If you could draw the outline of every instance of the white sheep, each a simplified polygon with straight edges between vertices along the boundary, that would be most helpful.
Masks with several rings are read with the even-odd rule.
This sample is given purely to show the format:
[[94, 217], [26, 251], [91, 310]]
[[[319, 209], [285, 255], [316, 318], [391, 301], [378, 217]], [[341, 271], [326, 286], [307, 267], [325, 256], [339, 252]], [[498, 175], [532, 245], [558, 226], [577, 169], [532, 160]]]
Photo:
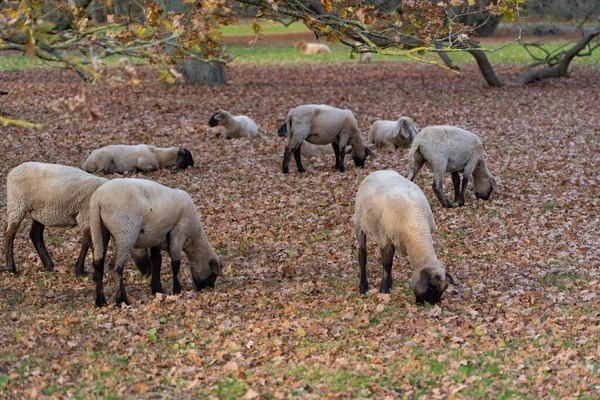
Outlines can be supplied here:
[[371, 127], [369, 132], [368, 141], [369, 144], [378, 145], [383, 144], [394, 147], [396, 150], [400, 147], [409, 148], [415, 136], [419, 133], [418, 128], [414, 121], [410, 118], [406, 117], [400, 117], [397, 121], [379, 120], [374, 122]]
[[[182, 251], [187, 255], [194, 284], [198, 290], [207, 287], [213, 287], [217, 276], [222, 276], [222, 266], [219, 258], [209, 242], [192, 200], [186, 192], [169, 188], [149, 180], [137, 179], [114, 179], [101, 186], [90, 198], [90, 224], [92, 237], [94, 260], [94, 281], [96, 285], [96, 306], [106, 305], [103, 288], [104, 261], [109, 240], [112, 235], [115, 248], [115, 263], [119, 286], [117, 301], [129, 305], [122, 275], [130, 254], [134, 248], [151, 248], [151, 258], [159, 258], [161, 249], [169, 252], [173, 271], [173, 294], [181, 293], [181, 285], [178, 279]], [[152, 269], [151, 289], [153, 293], [163, 292], [160, 280], [160, 261], [151, 263]]]
[[380, 247], [383, 270], [380, 292], [387, 294], [392, 286], [392, 277], [391, 272], [394, 254], [396, 250], [408, 256], [410, 264], [414, 268], [411, 281], [417, 303], [428, 302], [433, 304], [438, 302], [449, 283], [455, 285], [455, 281], [451, 274], [446, 271], [442, 263], [436, 257], [431, 234], [437, 229], [428, 201], [418, 186], [394, 171], [384, 170], [372, 173], [361, 183], [356, 198], [354, 220], [354, 228], [359, 247], [358, 258], [360, 273], [360, 293], [365, 294], [368, 290], [368, 283], [366, 275], [366, 261], [367, 257], [366, 238], [369, 237]]
[[[452, 126], [430, 126], [423, 129], [414, 139], [408, 155], [409, 163], [408, 179], [413, 181], [426, 162], [434, 172], [433, 190], [443, 207], [452, 208], [452, 204], [446, 197], [443, 187], [443, 179], [446, 172], [451, 172], [454, 189], [454, 201], [459, 203], [459, 207], [465, 205], [465, 196], [470, 177], [473, 176], [473, 186], [476, 198], [485, 200], [489, 199], [493, 191], [498, 191], [498, 186], [496, 180], [491, 174], [487, 167], [482, 144], [478, 136], [468, 131]], [[463, 175], [461, 188], [460, 171]]]
[[368, 64], [372, 62], [373, 60], [373, 56], [371, 53], [367, 52], [365, 53], [359, 53], [359, 61], [362, 63]]
[[78, 260], [75, 266], [75, 275], [83, 275], [85, 258], [91, 241], [89, 229], [89, 200], [96, 189], [109, 180], [86, 173], [79, 169], [62, 165], [28, 162], [20, 165], [11, 170], [7, 177], [7, 228], [4, 241], [7, 268], [13, 272], [17, 272], [15, 263], [13, 246], [15, 237], [21, 222], [28, 213], [33, 220], [30, 233], [31, 240], [46, 270], [54, 271], [54, 264], [44, 244], [43, 233], [46, 226], [72, 227], [79, 225], [83, 232], [82, 246]]
[[158, 148], [154, 146], [139, 144], [141, 145], [110, 145], [94, 150], [83, 163], [82, 168], [88, 172], [121, 173], [138, 170], [149, 172], [174, 166], [181, 169], [184, 169], [195, 164], [189, 150], [182, 148], [175, 147], [167, 148]]
[[219, 110], [213, 115], [209, 121], [209, 126], [211, 127], [222, 126], [225, 130], [225, 139], [236, 139], [246, 137], [257, 137], [259, 134], [257, 125], [251, 118], [242, 115], [238, 116], [232, 116], [227, 110]]
[[299, 173], [305, 172], [301, 159], [301, 148], [304, 141], [314, 144], [321, 145], [331, 144], [333, 148], [336, 158], [335, 168], [344, 173], [344, 159], [346, 146], [351, 144], [353, 160], [357, 166], [363, 167], [367, 155], [375, 156], [364, 142], [355, 118], [351, 111], [340, 109], [326, 105], [301, 105], [290, 110], [286, 118], [286, 122], [278, 129], [278, 136], [288, 136], [288, 142], [285, 149], [282, 168], [282, 173], [289, 173], [289, 164], [293, 152]]
[[318, 43], [307, 43], [303, 41], [298, 41], [295, 46], [295, 48], [300, 49], [304, 55], [312, 55], [331, 54], [331, 49], [327, 45]]

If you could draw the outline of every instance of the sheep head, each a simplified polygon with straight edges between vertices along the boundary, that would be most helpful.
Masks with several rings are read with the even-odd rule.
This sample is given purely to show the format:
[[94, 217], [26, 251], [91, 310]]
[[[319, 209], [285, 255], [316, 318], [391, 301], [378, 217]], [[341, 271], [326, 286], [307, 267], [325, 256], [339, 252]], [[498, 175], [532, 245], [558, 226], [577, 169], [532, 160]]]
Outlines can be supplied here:
[[197, 290], [201, 290], [208, 287], [214, 287], [214, 284], [218, 276], [223, 276], [222, 268], [222, 264], [218, 258], [212, 258], [208, 264], [208, 269], [204, 266], [205, 274], [203, 274], [199, 271], [195, 269], [191, 266], [192, 275], [193, 281], [195, 285]]
[[298, 49], [303, 49], [306, 45], [304, 41], [298, 41], [295, 45], [294, 47]]
[[488, 178], [478, 179], [474, 177], [473, 187], [476, 198], [484, 200], [489, 200], [493, 191], [499, 192], [498, 186], [496, 180], [491, 176]]
[[217, 112], [210, 118], [209, 123], [208, 123], [210, 127], [214, 127], [220, 125], [220, 121], [224, 119], [224, 115], [222, 111], [221, 110]]
[[400, 117], [397, 122], [397, 124], [392, 136], [396, 143], [401, 147], [410, 147], [411, 144], [414, 138], [418, 133], [418, 128], [414, 121], [410, 118], [406, 117]]
[[192, 155], [190, 151], [184, 148], [180, 148], [178, 151], [177, 155], [176, 164], [179, 169], [186, 169], [187, 167], [194, 166], [194, 161]]
[[363, 144], [363, 146], [357, 146], [353, 144], [352, 147], [352, 155], [355, 165], [359, 167], [363, 168], [367, 157], [368, 156], [375, 158], [377, 157], [371, 150], [370, 148]]
[[446, 271], [441, 264], [427, 266], [421, 269], [417, 277], [418, 279], [414, 285], [414, 291], [417, 305], [426, 302], [432, 304], [436, 304], [440, 302], [443, 293], [449, 284], [456, 285], [456, 282], [451, 274]]
[[284, 122], [280, 127], [277, 132], [278, 136], [280, 137], [284, 137], [288, 136], [287, 126], [287, 122]]

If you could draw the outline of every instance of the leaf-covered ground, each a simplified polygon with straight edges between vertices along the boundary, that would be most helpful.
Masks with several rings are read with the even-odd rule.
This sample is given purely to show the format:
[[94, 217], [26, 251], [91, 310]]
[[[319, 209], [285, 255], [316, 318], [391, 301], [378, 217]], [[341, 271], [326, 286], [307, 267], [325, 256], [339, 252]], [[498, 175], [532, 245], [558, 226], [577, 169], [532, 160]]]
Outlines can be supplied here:
[[[86, 90], [103, 115], [100, 121], [57, 122], [42, 132], [0, 127], [0, 227], [5, 225], [6, 172], [22, 162], [32, 160], [79, 166], [92, 149], [113, 143], [148, 143], [189, 147], [195, 155], [196, 168], [134, 175], [186, 190], [193, 197], [212, 244], [220, 253], [227, 271], [214, 290], [194, 292], [188, 269], [183, 270], [184, 295], [152, 297], [148, 282], [130, 265], [125, 280], [134, 303], [130, 308], [95, 308], [91, 278], [75, 279], [72, 270], [79, 248], [79, 230], [47, 229], [46, 241], [58, 271], [45, 273], [28, 238], [29, 221], [24, 224], [15, 244], [18, 275], [0, 273], [0, 398], [46, 397], [185, 398], [385, 397], [472, 398], [598, 398], [600, 394], [599, 240], [600, 128], [598, 68], [578, 67], [569, 79], [546, 81], [523, 88], [490, 89], [470, 66], [461, 77], [429, 66], [401, 63], [378, 63], [370, 65], [234, 66], [228, 71], [229, 83], [222, 88], [154, 84], [154, 72], [141, 73], [146, 86], [97, 86]], [[492, 173], [498, 178], [501, 192], [487, 202], [476, 200], [470, 191], [465, 208], [442, 209], [431, 192], [431, 173], [426, 169], [417, 180], [430, 201], [440, 231], [434, 235], [437, 254], [461, 284], [446, 291], [440, 306], [416, 306], [408, 282], [411, 270], [405, 257], [396, 256], [392, 295], [379, 295], [376, 289], [361, 297], [358, 292], [358, 272], [351, 218], [357, 186], [366, 175], [380, 168], [406, 172], [406, 151], [377, 150], [379, 157], [358, 170], [347, 158], [347, 173], [334, 172], [332, 159], [305, 159], [306, 175], [280, 173], [283, 142], [273, 134], [291, 107], [305, 103], [325, 103], [353, 110], [365, 137], [373, 120], [409, 115], [421, 126], [450, 123], [473, 131], [482, 138]], [[66, 70], [0, 71], [6, 114], [38, 122], [55, 117], [46, 105], [57, 97], [77, 95], [85, 86]], [[266, 133], [259, 141], [224, 140], [215, 136], [206, 123], [217, 107], [252, 116]], [[378, 250], [370, 243], [368, 266], [371, 287], [377, 287], [381, 272]], [[163, 283], [169, 292], [170, 268], [164, 264]], [[113, 293], [112, 279], [106, 277], [108, 294]], [[516, 71], [508, 66], [500, 70], [508, 76]]]

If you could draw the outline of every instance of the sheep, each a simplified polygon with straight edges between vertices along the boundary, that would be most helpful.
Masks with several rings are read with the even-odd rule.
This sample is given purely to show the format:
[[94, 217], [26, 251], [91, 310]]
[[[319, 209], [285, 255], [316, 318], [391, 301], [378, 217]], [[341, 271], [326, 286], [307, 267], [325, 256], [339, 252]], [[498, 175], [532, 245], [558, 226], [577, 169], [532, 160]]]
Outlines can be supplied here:
[[449, 283], [456, 285], [454, 277], [446, 271], [443, 265], [436, 257], [431, 234], [437, 229], [428, 201], [418, 186], [394, 171], [382, 170], [370, 174], [360, 185], [355, 201], [354, 228], [359, 247], [358, 260], [360, 271], [360, 293], [365, 294], [368, 290], [368, 283], [366, 275], [366, 262], [367, 256], [366, 239], [368, 235], [380, 248], [383, 271], [380, 292], [388, 293], [392, 286], [392, 277], [391, 272], [394, 254], [396, 250], [408, 256], [410, 264], [414, 269], [411, 282], [417, 303], [428, 302], [432, 304], [438, 303]]
[[331, 54], [331, 49], [327, 45], [318, 43], [307, 43], [303, 41], [298, 41], [295, 46], [295, 48], [300, 49], [304, 55], [310, 55]]
[[305, 172], [301, 159], [301, 149], [303, 141], [320, 145], [331, 144], [335, 153], [336, 159], [335, 168], [344, 173], [344, 161], [346, 145], [351, 144], [353, 159], [357, 166], [364, 167], [365, 160], [368, 155], [375, 156], [364, 142], [355, 118], [351, 111], [339, 109], [326, 105], [314, 105], [310, 104], [296, 107], [289, 111], [285, 123], [278, 129], [278, 136], [289, 136], [283, 158], [282, 173], [289, 173], [289, 167], [292, 151], [300, 174]]
[[373, 56], [371, 53], [367, 52], [365, 53], [359, 53], [359, 61], [362, 63], [368, 64], [372, 62], [373, 60]]
[[226, 139], [236, 139], [246, 137], [258, 137], [258, 126], [252, 119], [246, 116], [232, 116], [227, 110], [218, 110], [211, 118], [209, 121], [209, 127], [223, 126], [226, 130], [225, 135]]
[[153, 146], [140, 144], [141, 145], [110, 145], [94, 150], [83, 163], [82, 167], [86, 172], [123, 173], [129, 171], [139, 170], [149, 172], [173, 166], [182, 169], [195, 165], [191, 152], [187, 149], [175, 147], [167, 148], [158, 148]]
[[44, 267], [49, 271], [54, 271], [54, 264], [44, 244], [43, 233], [46, 226], [72, 227], [78, 225], [83, 229], [82, 245], [79, 257], [75, 265], [75, 274], [79, 276], [84, 274], [84, 262], [91, 240], [89, 229], [89, 202], [92, 195], [107, 179], [95, 176], [76, 168], [60, 165], [35, 162], [28, 162], [20, 165], [11, 170], [7, 177], [7, 228], [4, 241], [6, 266], [11, 272], [17, 273], [14, 257], [14, 239], [22, 220], [28, 213], [33, 220], [30, 232], [30, 237]]
[[96, 190], [90, 200], [90, 225], [93, 247], [94, 281], [96, 285], [96, 297], [95, 304], [99, 307], [106, 304], [103, 289], [104, 261], [109, 240], [112, 235], [115, 248], [115, 264], [119, 287], [117, 295], [117, 303], [129, 304], [123, 280], [123, 269], [133, 248], [149, 248], [152, 268], [151, 289], [153, 294], [163, 292], [160, 280], [160, 249], [168, 251], [171, 259], [173, 278], [173, 294], [181, 293], [181, 284], [178, 279], [182, 251], [187, 255], [194, 284], [198, 290], [208, 287], [213, 287], [217, 277], [223, 275], [221, 261], [209, 242], [192, 200], [186, 192], [169, 188], [149, 180], [120, 178], [109, 181]]
[[414, 138], [419, 133], [418, 128], [413, 120], [407, 117], [400, 117], [397, 121], [379, 120], [374, 122], [370, 129], [368, 140], [368, 144], [377, 145], [383, 144], [394, 147], [396, 150], [400, 147], [409, 148]]
[[[485, 200], [489, 199], [493, 191], [498, 191], [498, 186], [496, 180], [491, 174], [487, 167], [482, 144], [478, 136], [468, 131], [452, 126], [429, 126], [422, 130], [414, 139], [408, 155], [409, 163], [408, 179], [413, 181], [425, 162], [434, 172], [433, 190], [443, 207], [452, 208], [453, 204], [446, 197], [443, 187], [443, 179], [446, 172], [451, 172], [454, 188], [454, 200], [461, 206], [465, 206], [465, 196], [470, 177], [473, 175], [473, 186], [476, 198]], [[461, 188], [459, 172], [463, 173], [462, 188]]]

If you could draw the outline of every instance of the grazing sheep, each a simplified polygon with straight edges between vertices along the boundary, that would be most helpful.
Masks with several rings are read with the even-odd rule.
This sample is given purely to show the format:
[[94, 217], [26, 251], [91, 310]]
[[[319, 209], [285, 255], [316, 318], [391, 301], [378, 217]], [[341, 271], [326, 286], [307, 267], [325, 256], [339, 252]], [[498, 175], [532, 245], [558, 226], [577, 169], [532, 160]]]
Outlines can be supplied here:
[[359, 53], [359, 61], [362, 63], [368, 64], [372, 62], [373, 60], [373, 56], [372, 54], [367, 52], [368, 53]]
[[[443, 187], [443, 179], [446, 172], [451, 172], [454, 188], [454, 201], [459, 203], [459, 206], [464, 206], [466, 190], [471, 176], [473, 174], [473, 186], [476, 198], [485, 200], [489, 199], [493, 191], [499, 191], [496, 181], [487, 168], [482, 143], [478, 136], [468, 131], [452, 126], [430, 126], [422, 130], [414, 139], [408, 155], [409, 163], [408, 179], [414, 180], [425, 162], [434, 172], [433, 190], [443, 207], [452, 208], [452, 204], [445, 195]], [[461, 188], [459, 172], [463, 173], [462, 188]]]
[[295, 46], [295, 48], [300, 49], [304, 55], [310, 55], [331, 54], [331, 50], [328, 46], [324, 44], [314, 43], [307, 43], [303, 41], [298, 41]]
[[414, 269], [411, 282], [417, 303], [428, 302], [433, 304], [438, 302], [449, 283], [455, 285], [455, 280], [436, 257], [431, 234], [437, 229], [428, 201], [419, 187], [394, 171], [385, 170], [372, 173], [361, 183], [356, 198], [354, 220], [354, 229], [359, 244], [358, 259], [360, 270], [360, 293], [365, 294], [368, 290], [368, 283], [366, 275], [366, 265], [367, 255], [366, 240], [367, 236], [380, 247], [383, 270], [380, 292], [387, 294], [392, 286], [392, 277], [391, 272], [394, 254], [396, 250], [408, 256], [410, 263]]
[[151, 288], [153, 293], [163, 292], [160, 280], [160, 249], [168, 251], [171, 258], [173, 277], [173, 294], [181, 293], [181, 285], [178, 279], [182, 251], [187, 255], [194, 284], [198, 290], [207, 287], [213, 287], [217, 277], [222, 275], [222, 266], [218, 256], [210, 244], [191, 198], [186, 192], [169, 188], [149, 180], [135, 179], [114, 179], [101, 186], [90, 198], [90, 223], [94, 256], [94, 281], [96, 285], [96, 306], [106, 305], [103, 288], [104, 261], [110, 236], [113, 238], [115, 249], [115, 262], [119, 285], [117, 303], [123, 302], [129, 306], [122, 275], [125, 265], [133, 248], [150, 248], [152, 273]]
[[94, 150], [83, 163], [82, 167], [86, 172], [123, 173], [129, 171], [139, 170], [148, 172], [173, 166], [182, 169], [195, 165], [190, 150], [176, 147], [166, 148], [158, 148], [153, 146], [140, 144], [141, 145], [110, 145]]
[[396, 121], [379, 120], [374, 122], [370, 129], [367, 143], [377, 145], [384, 144], [389, 146], [393, 146], [396, 150], [400, 147], [409, 148], [414, 138], [418, 133], [418, 128], [412, 119], [407, 117], [401, 117]]
[[246, 116], [232, 116], [227, 110], [219, 110], [213, 115], [209, 121], [209, 127], [222, 126], [226, 129], [225, 137], [228, 139], [236, 139], [246, 137], [258, 137], [258, 126], [252, 119]]
[[355, 118], [351, 111], [339, 109], [326, 105], [302, 105], [290, 110], [287, 116], [286, 121], [278, 130], [278, 136], [289, 136], [288, 143], [285, 149], [282, 168], [282, 173], [289, 173], [289, 167], [292, 151], [296, 162], [299, 173], [305, 172], [301, 159], [301, 149], [303, 141], [314, 144], [321, 145], [331, 144], [335, 153], [336, 159], [335, 168], [344, 173], [344, 161], [346, 145], [351, 145], [353, 160], [357, 166], [363, 167], [367, 155], [375, 156], [363, 140]]
[[4, 243], [7, 268], [13, 272], [17, 272], [14, 257], [14, 239], [21, 222], [28, 212], [33, 220], [30, 235], [31, 240], [46, 270], [54, 271], [54, 264], [44, 244], [43, 233], [46, 226], [72, 227], [78, 225], [82, 228], [83, 236], [81, 251], [74, 269], [77, 276], [84, 274], [84, 262], [91, 240], [89, 229], [89, 200], [96, 189], [109, 180], [86, 173], [79, 169], [62, 165], [28, 162], [20, 165], [11, 170], [7, 177], [7, 227]]

